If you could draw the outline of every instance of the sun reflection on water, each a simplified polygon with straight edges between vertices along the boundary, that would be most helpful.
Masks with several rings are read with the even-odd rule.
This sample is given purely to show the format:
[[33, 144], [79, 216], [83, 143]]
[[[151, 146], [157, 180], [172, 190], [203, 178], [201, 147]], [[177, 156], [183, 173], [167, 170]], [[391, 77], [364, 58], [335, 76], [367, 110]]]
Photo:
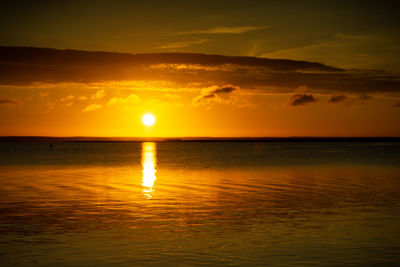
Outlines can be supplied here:
[[156, 143], [152, 142], [143, 142], [142, 145], [142, 175], [143, 173], [142, 180], [142, 184], [143, 188], [142, 191], [144, 195], [148, 198], [152, 198], [154, 191], [154, 185], [156, 178], [155, 174], [156, 172]]

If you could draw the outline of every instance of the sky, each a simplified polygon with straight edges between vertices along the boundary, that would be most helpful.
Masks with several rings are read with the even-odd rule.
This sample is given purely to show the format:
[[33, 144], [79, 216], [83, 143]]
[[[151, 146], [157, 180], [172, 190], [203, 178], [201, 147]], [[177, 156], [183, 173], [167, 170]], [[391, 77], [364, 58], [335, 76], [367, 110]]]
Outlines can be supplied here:
[[[3, 1], [0, 10], [0, 135], [169, 137], [206, 136], [223, 137], [264, 136], [400, 136], [400, 21], [397, 16], [399, 4], [394, 1], [148, 1]], [[147, 112], [153, 113], [158, 121], [153, 127], [145, 127], [140, 118]]]

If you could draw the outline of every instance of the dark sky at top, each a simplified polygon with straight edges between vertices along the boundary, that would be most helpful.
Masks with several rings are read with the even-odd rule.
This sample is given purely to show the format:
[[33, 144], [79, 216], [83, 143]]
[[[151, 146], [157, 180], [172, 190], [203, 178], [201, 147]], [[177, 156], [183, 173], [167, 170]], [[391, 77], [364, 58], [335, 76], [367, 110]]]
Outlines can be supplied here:
[[231, 55], [240, 55], [314, 61], [345, 68], [380, 69], [391, 71], [399, 71], [398, 63], [400, 59], [400, 23], [398, 17], [398, 1], [160, 1], [2, 1], [0, 21], [0, 45], [15, 46], [27, 46], [140, 53], [147, 52], [169, 52], [173, 51]]

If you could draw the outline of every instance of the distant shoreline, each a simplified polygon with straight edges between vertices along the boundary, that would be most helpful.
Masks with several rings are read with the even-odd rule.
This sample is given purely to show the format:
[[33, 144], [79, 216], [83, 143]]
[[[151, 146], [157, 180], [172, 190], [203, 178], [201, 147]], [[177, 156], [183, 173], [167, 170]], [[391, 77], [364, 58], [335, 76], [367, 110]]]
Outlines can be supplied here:
[[0, 142], [147, 142], [221, 142], [400, 142], [400, 137], [193, 137], [171, 138], [155, 138], [133, 137], [57, 137], [35, 136], [0, 136]]

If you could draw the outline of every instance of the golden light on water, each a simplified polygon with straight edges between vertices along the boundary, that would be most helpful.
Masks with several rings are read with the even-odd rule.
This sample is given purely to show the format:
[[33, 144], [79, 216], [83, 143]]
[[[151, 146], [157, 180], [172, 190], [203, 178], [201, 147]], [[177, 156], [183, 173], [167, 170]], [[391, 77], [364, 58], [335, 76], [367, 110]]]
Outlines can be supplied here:
[[142, 121], [144, 125], [149, 126], [153, 126], [156, 120], [154, 115], [150, 113], [145, 114], [142, 118]]
[[153, 194], [154, 190], [154, 185], [156, 178], [156, 144], [153, 142], [143, 142], [142, 145], [142, 187], [143, 187], [142, 191], [144, 195], [148, 198], [151, 198]]

